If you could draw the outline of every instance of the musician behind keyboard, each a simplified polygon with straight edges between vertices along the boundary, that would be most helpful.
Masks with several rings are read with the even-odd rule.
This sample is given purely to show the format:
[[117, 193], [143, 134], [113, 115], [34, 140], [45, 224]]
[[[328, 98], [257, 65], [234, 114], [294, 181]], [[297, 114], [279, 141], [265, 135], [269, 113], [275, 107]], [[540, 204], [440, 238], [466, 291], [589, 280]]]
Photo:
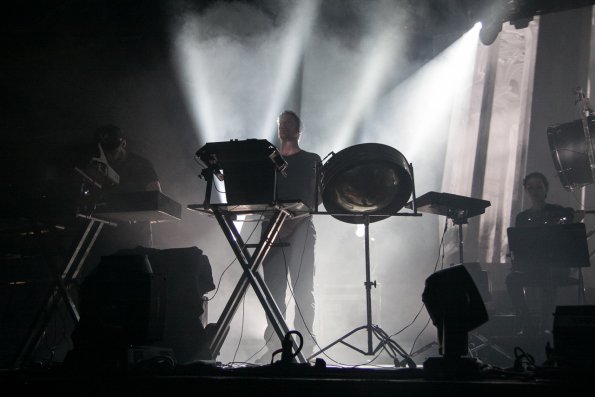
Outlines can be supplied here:
[[[556, 285], [569, 276], [569, 268], [563, 268], [545, 269], [539, 265], [523, 269], [515, 268], [514, 263], [511, 272], [506, 279], [506, 285], [509, 297], [516, 313], [520, 320], [520, 334], [534, 334], [538, 332], [548, 332], [551, 328], [549, 320], [555, 308], [556, 300]], [[515, 227], [526, 227], [575, 223], [580, 222], [584, 215], [584, 211], [575, 211], [569, 207], [563, 207], [559, 205], [547, 203], [546, 199], [549, 186], [548, 180], [542, 173], [534, 172], [527, 175], [523, 181], [524, 190], [531, 202], [531, 207], [521, 212], [516, 216]], [[541, 293], [541, 324], [535, 324], [530, 315], [530, 311], [525, 298], [524, 290], [525, 286], [538, 286]]]
[[[93, 157], [89, 163], [91, 167], [99, 160], [107, 160], [107, 164], [117, 173], [117, 183], [111, 178], [104, 179], [102, 186], [102, 195], [108, 196], [114, 194], [141, 191], [161, 191], [159, 179], [152, 163], [147, 159], [129, 150], [127, 145], [127, 141], [120, 128], [114, 125], [103, 125], [94, 132], [94, 144], [98, 146], [100, 155]], [[136, 222], [119, 222], [116, 227], [105, 226], [98, 239], [92, 251], [92, 256], [83, 270], [86, 274], [98, 263], [102, 255], [110, 255], [122, 249], [130, 249], [138, 247], [152, 247], [152, 234], [150, 221], [138, 221]], [[100, 152], [104, 153], [103, 159]]]

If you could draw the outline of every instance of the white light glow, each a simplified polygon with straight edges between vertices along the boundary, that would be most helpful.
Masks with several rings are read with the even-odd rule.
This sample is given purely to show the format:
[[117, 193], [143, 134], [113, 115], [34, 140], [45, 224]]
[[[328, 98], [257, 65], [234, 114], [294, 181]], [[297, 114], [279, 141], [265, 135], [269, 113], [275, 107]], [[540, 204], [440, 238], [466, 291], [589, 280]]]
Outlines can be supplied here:
[[[208, 143], [236, 139], [262, 138], [272, 136], [276, 118], [290, 92], [303, 56], [304, 43], [308, 41], [312, 23], [316, 20], [317, 0], [297, 3], [290, 13], [289, 23], [278, 30], [267, 15], [246, 4], [236, 3], [232, 7], [216, 4], [203, 15], [191, 14], [185, 15], [181, 26], [176, 28], [174, 35], [175, 64], [178, 70], [178, 76], [193, 118], [202, 139]], [[213, 192], [215, 202], [225, 202], [225, 197], [220, 188]], [[275, 35], [266, 34], [272, 30], [277, 31]]]
[[[477, 41], [479, 25], [405, 81], [397, 85], [411, 67], [405, 47], [411, 33], [405, 30], [406, 10], [400, 10], [396, 2], [353, 2], [359, 7], [351, 17], [359, 25], [337, 32], [318, 19], [325, 5], [318, 1], [288, 2], [283, 3], [292, 6], [282, 21], [245, 2], [219, 2], [198, 14], [186, 15], [184, 24], [176, 31], [175, 50], [179, 78], [202, 142], [213, 142], [233, 139], [264, 138], [274, 136], [276, 114], [289, 102], [296, 103], [306, 127], [301, 146], [324, 157], [331, 151], [337, 152], [354, 143], [375, 142], [387, 144], [402, 152], [416, 167], [416, 189], [423, 192], [427, 186], [436, 188], [442, 172], [442, 159], [447, 140], [450, 111], [458, 103], [453, 99], [469, 82]], [[361, 278], [364, 274], [364, 226], [341, 223], [331, 217], [315, 217], [317, 233], [316, 269], [317, 318], [315, 331], [322, 345], [365, 320], [365, 312], [340, 313], [340, 321], [329, 320], [333, 315], [332, 299], [352, 299], [355, 308], [361, 306]], [[381, 283], [392, 286], [384, 293], [395, 294], [385, 301], [401, 303], [383, 324], [389, 333], [410, 321], [416, 311], [423, 281], [435, 259], [426, 246], [436, 242], [424, 240], [426, 226], [420, 219], [400, 219], [374, 223], [369, 231], [376, 237], [370, 238], [371, 264]], [[258, 304], [247, 304], [245, 335], [260, 340], [265, 324], [264, 314], [258, 312]], [[209, 307], [214, 320], [226, 297], [223, 292], [223, 298]], [[358, 291], [355, 297], [341, 291]], [[380, 291], [375, 291], [374, 299], [381, 300]], [[238, 218], [237, 226], [248, 225]], [[236, 324], [232, 328], [234, 332], [241, 328]]]
[[[176, 31], [175, 50], [178, 74], [194, 119], [203, 139], [208, 142], [261, 137], [270, 135], [277, 115], [284, 103], [295, 79], [303, 54], [303, 48], [316, 17], [317, 1], [298, 2], [291, 12], [290, 22], [281, 28], [275, 27], [273, 22], [265, 14], [246, 4], [236, 2], [232, 8], [217, 4], [202, 15], [187, 15], [183, 25]], [[230, 26], [229, 31], [218, 25], [224, 22]]]
[[426, 156], [434, 149], [442, 149], [440, 142], [444, 143], [447, 137], [450, 112], [458, 103], [454, 100], [459, 96], [461, 91], [470, 87], [478, 39], [479, 26], [476, 25], [448, 48], [421, 68], [412, 76], [393, 90], [383, 103], [377, 119], [372, 121], [364, 136], [364, 141], [380, 141], [399, 148], [411, 162], [417, 163], [420, 156]]
[[363, 61], [361, 65], [353, 65], [358, 74], [350, 86], [351, 93], [346, 104], [344, 116], [337, 124], [336, 129], [337, 134], [336, 147], [345, 147], [354, 140], [361, 122], [371, 110], [371, 105], [375, 104], [379, 96], [385, 88], [391, 75], [391, 69], [397, 67], [398, 54], [402, 51], [402, 38], [392, 29], [385, 30], [375, 33], [371, 42], [365, 55], [361, 57]]

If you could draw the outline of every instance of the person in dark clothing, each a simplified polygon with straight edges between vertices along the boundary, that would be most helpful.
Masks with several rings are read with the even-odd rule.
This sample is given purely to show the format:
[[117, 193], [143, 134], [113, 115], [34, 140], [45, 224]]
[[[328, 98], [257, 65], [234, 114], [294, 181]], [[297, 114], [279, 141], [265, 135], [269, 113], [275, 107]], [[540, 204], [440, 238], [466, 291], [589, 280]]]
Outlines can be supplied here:
[[[556, 286], [561, 280], [569, 278], [569, 268], [553, 268], [536, 265], [519, 268], [513, 263], [513, 267], [506, 279], [506, 286], [509, 297], [516, 313], [520, 318], [521, 334], [540, 332], [549, 333], [548, 315], [554, 312], [556, 299]], [[517, 214], [515, 221], [515, 227], [530, 227], [572, 223], [581, 221], [584, 212], [576, 211], [569, 207], [564, 207], [546, 202], [549, 185], [547, 178], [538, 171], [527, 175], [523, 181], [523, 186], [531, 201], [531, 207]], [[541, 293], [541, 303], [540, 324], [535, 324], [531, 317], [529, 308], [525, 298], [525, 289], [528, 285], [537, 287]]]
[[[118, 222], [115, 226], [111, 224], [104, 224], [93, 245], [92, 233], [88, 234], [90, 222], [87, 218], [98, 219], [93, 217], [97, 204], [106, 200], [109, 195], [140, 191], [161, 191], [158, 175], [150, 161], [128, 150], [126, 139], [119, 127], [112, 125], [104, 125], [94, 131], [89, 142], [61, 147], [47, 155], [48, 173], [65, 181], [60, 184], [59, 198], [69, 205], [60, 219], [64, 236], [60, 256], [56, 255], [54, 272], [61, 274], [69, 268], [69, 276], [63, 280], [76, 309], [81, 310], [81, 296], [85, 283], [98, 268], [103, 256], [109, 256], [123, 249], [152, 246], [151, 226], [149, 222]], [[75, 338], [70, 337], [78, 325], [67, 313], [67, 307], [61, 299], [53, 321], [48, 321], [47, 335], [64, 335], [56, 348], [59, 353], [70, 348]], [[47, 353], [40, 347], [36, 354], [41, 357]], [[89, 253], [81, 254], [90, 248]], [[76, 260], [69, 262], [71, 258]]]
[[[286, 292], [288, 281], [296, 302], [294, 326], [304, 337], [304, 346], [302, 351], [306, 357], [311, 354], [315, 344], [313, 330], [315, 312], [314, 289], [316, 232], [311, 214], [286, 220], [275, 241], [282, 244], [271, 248], [263, 263], [264, 280], [282, 313], [286, 312]], [[277, 183], [278, 199], [293, 201], [300, 200], [312, 210], [320, 201], [316, 196], [319, 191], [316, 185], [318, 179], [316, 175], [321, 159], [319, 155], [301, 149], [299, 143], [303, 129], [302, 123], [298, 115], [291, 111], [283, 111], [278, 118], [278, 137], [281, 144], [279, 151], [288, 164], [286, 178], [280, 177]], [[273, 346], [279, 346], [279, 342], [273, 334], [273, 329], [270, 322], [264, 332], [269, 348], [260, 361], [269, 361]], [[265, 222], [263, 230], [267, 227]]]
[[[98, 180], [103, 184], [97, 201], [108, 200], [110, 196], [126, 193], [142, 191], [161, 191], [159, 179], [152, 163], [147, 159], [133, 152], [128, 150], [127, 141], [120, 128], [114, 125], [103, 125], [94, 131], [94, 150], [99, 152], [87, 165], [86, 170], [95, 177], [97, 173], [92, 173], [102, 166], [103, 176]], [[116, 226], [105, 225], [93, 248], [91, 257], [85, 267], [85, 273], [89, 273], [97, 263], [103, 255], [110, 255], [122, 249], [131, 249], [139, 246], [149, 248], [153, 247], [151, 224], [147, 221], [131, 221], [129, 222], [118, 222]], [[109, 167], [112, 169], [105, 172], [105, 167]], [[113, 176], [114, 172], [117, 176]]]
[[120, 128], [114, 125], [105, 125], [98, 128], [95, 132], [94, 137], [95, 143], [101, 147], [110, 166], [116, 171], [119, 176], [119, 182], [109, 187], [108, 190], [123, 193], [123, 192], [144, 191], [161, 191], [161, 187], [157, 175], [151, 162], [147, 159], [136, 154], [128, 150], [127, 146], [127, 142]]

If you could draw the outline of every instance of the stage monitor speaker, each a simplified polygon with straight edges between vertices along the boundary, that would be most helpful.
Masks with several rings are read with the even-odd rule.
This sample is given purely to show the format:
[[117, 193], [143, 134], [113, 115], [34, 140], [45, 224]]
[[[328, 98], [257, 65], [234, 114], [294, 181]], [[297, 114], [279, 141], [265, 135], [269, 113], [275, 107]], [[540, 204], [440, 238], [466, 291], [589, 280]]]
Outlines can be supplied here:
[[166, 249], [156, 249], [140, 247], [130, 250], [122, 250], [117, 253], [123, 255], [147, 255], [153, 271], [157, 275], [162, 275], [165, 279], [165, 320], [163, 337], [148, 344], [155, 347], [172, 347], [178, 365], [211, 358], [207, 350], [207, 339], [205, 328], [208, 320], [207, 316], [208, 302], [204, 294], [215, 289], [209, 258], [198, 247], [189, 247]]
[[81, 319], [79, 325], [79, 329], [88, 340], [98, 343], [105, 343], [126, 346], [133, 344], [140, 345], [161, 339], [163, 335], [165, 316], [165, 278], [161, 275], [153, 273], [147, 255], [112, 255], [103, 257], [96, 271], [86, 279], [81, 287], [80, 300], [80, 307]]
[[553, 335], [555, 359], [559, 367], [584, 368], [595, 368], [595, 305], [573, 305], [571, 306], [557, 306], [554, 315]]

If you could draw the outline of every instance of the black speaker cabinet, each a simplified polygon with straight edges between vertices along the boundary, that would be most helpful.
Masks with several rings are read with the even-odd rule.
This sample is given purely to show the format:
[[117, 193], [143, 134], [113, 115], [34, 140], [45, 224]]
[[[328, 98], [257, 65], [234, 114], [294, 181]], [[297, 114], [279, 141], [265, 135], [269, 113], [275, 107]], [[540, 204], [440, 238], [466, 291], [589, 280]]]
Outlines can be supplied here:
[[595, 368], [595, 305], [574, 305], [572, 306], [557, 306], [554, 315], [554, 323], [553, 327], [554, 337], [554, 350], [557, 362], [559, 366], [567, 367], [588, 368]]

